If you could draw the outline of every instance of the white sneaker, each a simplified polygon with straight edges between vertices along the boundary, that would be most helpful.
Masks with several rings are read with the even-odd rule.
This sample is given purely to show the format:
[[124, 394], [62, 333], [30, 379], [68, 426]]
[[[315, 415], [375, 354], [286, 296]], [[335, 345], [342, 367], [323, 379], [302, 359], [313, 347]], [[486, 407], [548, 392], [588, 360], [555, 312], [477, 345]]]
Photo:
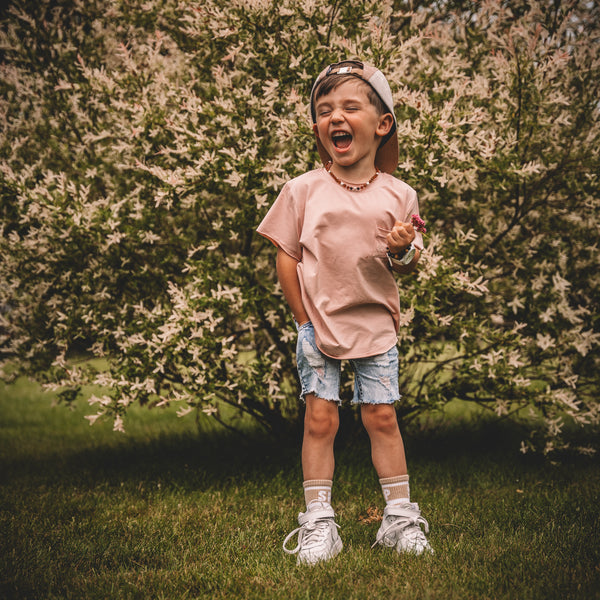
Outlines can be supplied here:
[[[300, 527], [291, 532], [283, 542], [283, 548], [286, 553], [291, 554], [297, 553], [297, 564], [313, 565], [320, 561], [324, 561], [334, 558], [342, 549], [342, 542], [337, 531], [339, 527], [334, 521], [335, 514], [331, 506], [313, 500], [305, 513], [300, 513], [298, 519]], [[289, 540], [298, 533], [298, 544], [293, 550], [289, 550], [286, 546]]]
[[[418, 504], [414, 503], [410, 503], [397, 506], [385, 507], [382, 523], [377, 534], [375, 542], [372, 547], [378, 544], [388, 547], [395, 547], [399, 554], [406, 553], [420, 554], [426, 551], [433, 554], [433, 550], [424, 535], [429, 532], [429, 524], [421, 515]], [[424, 526], [425, 532], [420, 528]]]

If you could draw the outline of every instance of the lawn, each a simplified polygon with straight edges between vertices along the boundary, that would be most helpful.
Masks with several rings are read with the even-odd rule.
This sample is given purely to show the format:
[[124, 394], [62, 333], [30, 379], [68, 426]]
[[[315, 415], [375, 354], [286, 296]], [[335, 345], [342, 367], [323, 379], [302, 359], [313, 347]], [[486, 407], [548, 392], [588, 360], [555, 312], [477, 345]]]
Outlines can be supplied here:
[[130, 598], [150, 599], [400, 599], [600, 599], [600, 459], [570, 456], [557, 463], [519, 453], [519, 434], [512, 427], [482, 423], [442, 425], [427, 431], [411, 431], [405, 436], [413, 496], [431, 525], [430, 540], [436, 553], [429, 557], [400, 557], [390, 550], [370, 548], [379, 523], [364, 523], [369, 511], [382, 505], [377, 479], [370, 464], [368, 442], [364, 433], [338, 436], [334, 500], [345, 550], [334, 561], [311, 568], [296, 567], [294, 558], [282, 553], [281, 544], [302, 508], [299, 436], [273, 440], [257, 435], [239, 438], [207, 426], [201, 435], [192, 416], [180, 419], [171, 412], [132, 409], [125, 434], [112, 433], [110, 424], [87, 425], [85, 402], [72, 410], [56, 406], [32, 384], [23, 382], [0, 390], [0, 599]]

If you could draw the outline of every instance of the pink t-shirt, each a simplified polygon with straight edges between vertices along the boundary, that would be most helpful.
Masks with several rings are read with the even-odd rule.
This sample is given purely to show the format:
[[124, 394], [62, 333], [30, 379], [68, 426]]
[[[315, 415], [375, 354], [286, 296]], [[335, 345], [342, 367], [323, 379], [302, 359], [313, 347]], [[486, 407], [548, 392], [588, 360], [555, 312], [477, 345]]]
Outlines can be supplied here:
[[[399, 299], [396, 279], [388, 267], [386, 237], [397, 220], [409, 222], [412, 214], [419, 214], [417, 194], [410, 186], [388, 174], [382, 173], [366, 188], [358, 192], [343, 189], [324, 169], [320, 168], [297, 177], [287, 183], [259, 226], [257, 231], [298, 261], [298, 274], [304, 307], [313, 324], [319, 349], [328, 356], [339, 359], [360, 358], [385, 353], [397, 343], [399, 312]], [[417, 231], [414, 246], [423, 249], [422, 236]]]

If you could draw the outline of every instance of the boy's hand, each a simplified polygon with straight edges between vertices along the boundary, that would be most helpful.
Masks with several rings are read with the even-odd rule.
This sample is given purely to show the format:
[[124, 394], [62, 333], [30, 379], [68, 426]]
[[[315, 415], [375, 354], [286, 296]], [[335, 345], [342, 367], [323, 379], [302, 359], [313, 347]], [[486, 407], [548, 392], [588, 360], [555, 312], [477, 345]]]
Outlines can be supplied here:
[[391, 232], [387, 235], [386, 239], [389, 251], [393, 254], [401, 253], [404, 249], [408, 247], [415, 238], [414, 228], [412, 223], [404, 223], [400, 221], [397, 221], [394, 226]]

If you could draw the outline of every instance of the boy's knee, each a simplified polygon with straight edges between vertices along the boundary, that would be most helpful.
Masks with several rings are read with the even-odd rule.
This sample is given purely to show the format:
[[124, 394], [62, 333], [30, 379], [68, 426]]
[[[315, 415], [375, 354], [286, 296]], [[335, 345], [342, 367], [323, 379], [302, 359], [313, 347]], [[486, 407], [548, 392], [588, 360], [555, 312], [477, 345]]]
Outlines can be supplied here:
[[393, 405], [387, 404], [368, 404], [362, 406], [361, 413], [362, 421], [369, 434], [374, 433], [381, 433], [388, 434], [398, 431], [398, 425], [396, 413]]
[[324, 438], [336, 435], [339, 425], [339, 420], [338, 407], [334, 402], [328, 401], [322, 401], [315, 405], [307, 407], [305, 419], [305, 432], [314, 437], [320, 437]]

